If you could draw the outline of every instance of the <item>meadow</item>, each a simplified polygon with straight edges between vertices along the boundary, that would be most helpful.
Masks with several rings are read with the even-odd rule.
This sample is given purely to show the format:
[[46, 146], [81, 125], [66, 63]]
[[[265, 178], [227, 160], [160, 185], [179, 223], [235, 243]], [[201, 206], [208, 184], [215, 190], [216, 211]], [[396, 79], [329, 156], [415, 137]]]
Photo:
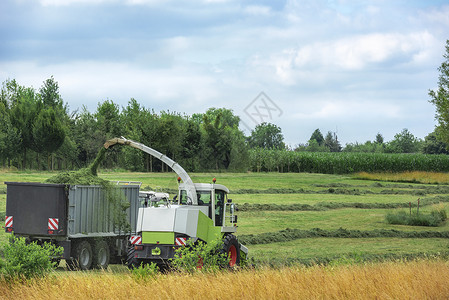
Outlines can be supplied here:
[[[172, 298], [180, 296], [176, 290], [181, 290], [196, 298], [243, 298], [273, 298], [281, 295], [285, 298], [327, 298], [441, 298], [449, 293], [448, 282], [449, 224], [445, 223], [439, 227], [408, 226], [388, 224], [385, 220], [386, 213], [403, 210], [409, 212], [409, 202], [415, 212], [417, 208], [417, 199], [420, 198], [420, 212], [425, 213], [436, 207], [448, 209], [449, 203], [449, 182], [445, 173], [438, 174], [418, 173], [398, 175], [394, 178], [386, 178], [383, 172], [369, 178], [361, 174], [348, 174], [344, 175], [300, 173], [195, 173], [191, 175], [194, 182], [211, 182], [214, 177], [231, 190], [229, 197], [240, 206], [238, 236], [250, 250], [250, 264], [256, 268], [233, 273], [187, 275], [183, 274], [159, 275], [146, 281], [136, 281], [124, 267], [113, 266], [103, 272], [98, 271], [73, 273], [64, 271], [63, 262], [56, 273], [45, 279], [24, 285], [19, 284], [9, 288], [0, 288], [0, 299], [15, 295], [27, 299], [40, 299], [49, 294], [52, 299], [61, 296], [62, 290], [70, 290], [70, 298], [108, 298], [108, 292], [122, 299], [132, 296], [136, 288], [160, 298]], [[98, 175], [108, 180], [140, 181], [143, 189], [158, 189], [169, 191], [172, 197], [177, 188], [176, 173], [140, 173], [104, 171]], [[0, 176], [0, 219], [5, 213], [6, 192], [5, 181], [28, 181], [41, 182], [54, 174], [50, 172], [23, 172], [1, 171]], [[2, 232], [0, 236], [0, 243], [5, 242], [7, 234]], [[114, 286], [111, 290], [105, 291], [105, 286]], [[429, 184], [428, 177], [436, 178]], [[191, 289], [200, 284], [202, 289]]]
[[[217, 178], [217, 182], [226, 185], [231, 191], [229, 197], [242, 208], [239, 212], [239, 227], [237, 235], [243, 240], [249, 236], [253, 241], [268, 235], [276, 236], [284, 229], [307, 230], [317, 229], [330, 231], [341, 229], [368, 232], [375, 230], [406, 232], [423, 232], [418, 239], [409, 239], [410, 235], [400, 238], [400, 233], [393, 237], [380, 233], [370, 239], [341, 237], [301, 238], [294, 236], [287, 241], [270, 243], [262, 245], [248, 245], [255, 261], [271, 261], [315, 259], [319, 261], [346, 255], [370, 256], [374, 254], [379, 255], [415, 255], [419, 253], [435, 254], [449, 252], [448, 244], [445, 239], [428, 233], [434, 232], [449, 233], [449, 222], [439, 227], [408, 226], [388, 224], [385, 220], [386, 213], [402, 210], [408, 211], [409, 202], [413, 205], [411, 210], [416, 211], [418, 197], [421, 204], [420, 211], [424, 213], [429, 211], [435, 206], [447, 208], [449, 204], [448, 176], [444, 173], [430, 175], [426, 172], [403, 173], [401, 178], [385, 178], [385, 174], [380, 173], [366, 179], [366, 174], [342, 175], [301, 173], [195, 173], [191, 175], [194, 182], [211, 182], [213, 177]], [[158, 189], [171, 192], [172, 197], [177, 188], [176, 173], [143, 173], [102, 171], [99, 176], [108, 180], [142, 181], [142, 189]], [[41, 182], [54, 174], [50, 172], [22, 172], [2, 171], [0, 175], [0, 218], [4, 215], [6, 195], [5, 181], [26, 181]], [[430, 176], [442, 180], [437, 184], [427, 183]], [[6, 240], [6, 233], [1, 233], [0, 240]], [[418, 182], [421, 177], [424, 183]], [[332, 252], [328, 251], [330, 244]]]

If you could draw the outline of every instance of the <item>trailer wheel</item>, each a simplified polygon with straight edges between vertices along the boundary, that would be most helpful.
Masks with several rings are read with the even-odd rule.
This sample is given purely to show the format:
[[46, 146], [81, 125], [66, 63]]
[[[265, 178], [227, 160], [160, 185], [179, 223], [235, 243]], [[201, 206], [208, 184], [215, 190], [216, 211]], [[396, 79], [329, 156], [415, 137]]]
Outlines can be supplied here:
[[92, 267], [93, 255], [92, 249], [90, 244], [86, 241], [82, 241], [76, 245], [75, 248], [74, 254], [75, 264], [80, 270], [88, 270]]
[[97, 268], [107, 269], [110, 259], [110, 252], [108, 243], [104, 240], [100, 240], [95, 242], [93, 250], [93, 258], [94, 266]]
[[133, 245], [129, 245], [128, 248], [127, 255], [127, 259], [126, 263], [128, 268], [132, 270], [133, 269], [138, 268], [140, 265], [139, 259], [135, 258], [135, 250]]
[[226, 254], [229, 259], [229, 267], [235, 267], [235, 266], [240, 264], [240, 249], [239, 244], [237, 238], [233, 235], [231, 234], [227, 234], [223, 240], [223, 242], [222, 253]]

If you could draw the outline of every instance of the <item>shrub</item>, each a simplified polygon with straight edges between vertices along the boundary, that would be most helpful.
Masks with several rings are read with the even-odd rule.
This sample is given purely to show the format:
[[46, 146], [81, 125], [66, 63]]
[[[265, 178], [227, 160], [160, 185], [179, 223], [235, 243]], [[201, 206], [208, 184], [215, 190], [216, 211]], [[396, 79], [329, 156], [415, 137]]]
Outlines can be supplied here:
[[6, 244], [3, 248], [4, 261], [0, 264], [1, 268], [0, 273], [5, 280], [9, 281], [19, 279], [27, 279], [35, 277], [43, 277], [56, 267], [56, 263], [52, 262], [52, 258], [61, 256], [63, 252], [63, 248], [54, 245], [49, 243], [44, 243], [43, 245], [39, 245], [35, 242], [29, 243], [22, 237], [11, 237], [10, 242]]
[[201, 241], [194, 243], [190, 240], [188, 241], [186, 246], [175, 249], [175, 257], [171, 261], [171, 265], [175, 270], [183, 272], [192, 273], [197, 271], [214, 272], [218, 271], [221, 268], [229, 264], [229, 258], [224, 254], [220, 252], [223, 242], [221, 238], [217, 238], [209, 243], [205, 243]]
[[435, 227], [440, 226], [443, 222], [447, 220], [447, 215], [445, 209], [433, 209], [429, 214], [421, 213], [420, 214], [416, 213], [408, 214], [404, 211], [401, 211], [397, 213], [390, 213], [386, 215], [385, 220], [390, 224], [402, 225], [417, 226], [428, 226]]
[[154, 278], [158, 273], [159, 269], [156, 263], [151, 262], [150, 264], [145, 264], [141, 263], [141, 265], [137, 268], [132, 269], [132, 274], [135, 279], [139, 281], [145, 280], [150, 278]]

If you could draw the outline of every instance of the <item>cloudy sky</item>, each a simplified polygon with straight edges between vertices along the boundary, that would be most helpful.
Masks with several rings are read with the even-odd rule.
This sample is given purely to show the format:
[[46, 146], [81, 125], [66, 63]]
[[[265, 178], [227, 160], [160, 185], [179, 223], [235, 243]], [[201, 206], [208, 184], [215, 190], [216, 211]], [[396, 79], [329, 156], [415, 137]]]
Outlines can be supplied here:
[[405, 127], [421, 139], [434, 129], [434, 107], [429, 103], [428, 90], [437, 87], [438, 67], [443, 60], [445, 40], [449, 39], [449, 1], [410, 1], [392, 0], [379, 1], [313, 0], [307, 1], [165, 0], [0, 0], [0, 80], [15, 79], [22, 85], [39, 88], [44, 80], [53, 75], [60, 87], [61, 95], [72, 111], [84, 105], [93, 112], [99, 102], [109, 99], [125, 107], [130, 98], [134, 98], [147, 108], [175, 111], [188, 114], [204, 112], [211, 107], [227, 107], [242, 118], [241, 128], [247, 132], [261, 121], [271, 122], [281, 127], [287, 143], [293, 146], [307, 141], [317, 127], [324, 133], [336, 130], [341, 143], [371, 141], [379, 131], [388, 142]]

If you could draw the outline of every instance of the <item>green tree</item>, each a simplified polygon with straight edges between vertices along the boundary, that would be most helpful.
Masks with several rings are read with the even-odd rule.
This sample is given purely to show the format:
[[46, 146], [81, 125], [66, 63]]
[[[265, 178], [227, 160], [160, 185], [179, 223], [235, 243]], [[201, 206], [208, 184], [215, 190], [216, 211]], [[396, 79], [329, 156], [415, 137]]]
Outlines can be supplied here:
[[64, 109], [64, 105], [63, 100], [59, 92], [59, 87], [58, 82], [55, 81], [53, 76], [50, 76], [52, 77], [44, 81], [43, 85], [39, 90], [39, 94], [43, 103], [43, 106], [47, 108], [50, 107], [54, 109], [58, 111], [58, 113], [62, 111], [59, 111]]
[[237, 115], [236, 117], [231, 110], [223, 108], [211, 108], [203, 115], [202, 128], [204, 133], [204, 137], [203, 162], [203, 166], [205, 169], [212, 168], [219, 169], [223, 168], [228, 169], [231, 165], [231, 168], [244, 168], [247, 164], [247, 150], [244, 144], [244, 135], [238, 127], [240, 119]]
[[248, 139], [248, 143], [251, 148], [257, 147], [267, 149], [284, 149], [285, 147], [283, 140], [284, 139], [282, 133], [281, 128], [273, 124], [264, 122], [257, 125], [253, 131]]
[[420, 142], [409, 130], [405, 128], [399, 133], [394, 136], [394, 139], [387, 144], [386, 152], [397, 153], [414, 153], [419, 152]]
[[19, 92], [15, 101], [11, 103], [10, 116], [12, 124], [20, 135], [20, 140], [21, 142], [20, 147], [22, 154], [22, 167], [23, 169], [27, 167], [27, 151], [35, 149], [35, 143], [32, 130], [33, 129], [35, 120], [41, 109], [42, 105], [32, 88], [18, 87]]
[[324, 146], [328, 148], [330, 152], [340, 152], [342, 148], [339, 142], [336, 134], [331, 132], [332, 131], [328, 131], [324, 140]]
[[[34, 150], [39, 153], [44, 153], [51, 154], [60, 148], [63, 143], [65, 139], [65, 131], [63, 126], [61, 122], [53, 108], [49, 106], [49, 108], [41, 110], [37, 116], [32, 129], [34, 144]], [[50, 163], [49, 169], [53, 169], [53, 163]]]
[[434, 104], [436, 109], [436, 113], [435, 117], [438, 122], [438, 125], [436, 129], [437, 137], [446, 144], [449, 144], [449, 40], [447, 40], [445, 47], [446, 51], [443, 56], [444, 60], [438, 69], [439, 73], [438, 84], [437, 90], [429, 90], [430, 103]]
[[449, 154], [448, 148], [446, 144], [438, 139], [437, 136], [436, 132], [432, 132], [427, 135], [424, 139], [423, 148], [422, 147], [422, 152], [426, 154]]
[[183, 161], [183, 165], [186, 170], [191, 171], [198, 171], [200, 167], [200, 157], [202, 139], [200, 127], [198, 123], [191, 119], [187, 119], [186, 122], [185, 131], [183, 135], [183, 139], [181, 147], [181, 154]]
[[375, 141], [375, 143], [379, 144], [383, 144], [384, 142], [384, 136], [383, 138], [382, 134], [378, 133], [376, 136]]
[[319, 129], [316, 129], [312, 134], [309, 140], [309, 145], [310, 143], [310, 141], [315, 140], [318, 144], [318, 146], [322, 146], [324, 143], [324, 138], [322, 134]]
[[6, 102], [0, 102], [0, 161], [4, 167], [7, 163], [9, 168], [10, 166], [11, 159], [15, 158], [20, 149], [19, 146], [21, 142], [19, 133], [17, 129], [12, 125], [8, 110], [5, 105]]

